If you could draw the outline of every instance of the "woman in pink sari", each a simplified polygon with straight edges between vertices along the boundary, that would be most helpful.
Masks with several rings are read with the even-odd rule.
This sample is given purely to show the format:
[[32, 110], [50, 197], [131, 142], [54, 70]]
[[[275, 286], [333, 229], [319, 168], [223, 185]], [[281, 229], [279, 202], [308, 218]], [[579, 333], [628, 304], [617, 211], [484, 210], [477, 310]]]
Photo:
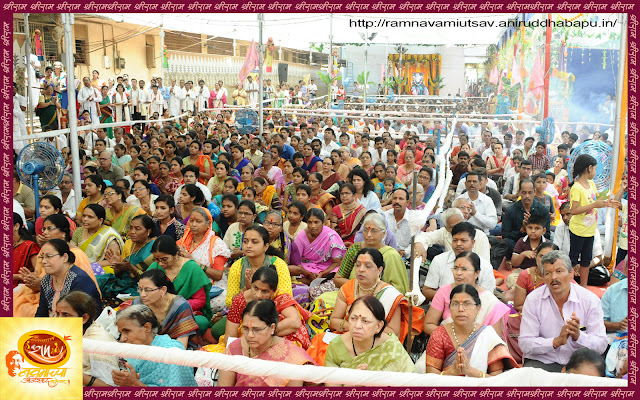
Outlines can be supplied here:
[[325, 221], [325, 216], [323, 211], [318, 208], [312, 208], [307, 213], [307, 228], [297, 236], [292, 245], [289, 268], [292, 276], [299, 275], [303, 275], [300, 281], [308, 285], [312, 281], [317, 278], [324, 277], [333, 272], [337, 271], [347, 250], [339, 234], [332, 229], [324, 225]]
[[208, 104], [213, 108], [217, 110], [222, 109], [226, 103], [226, 92], [222, 91], [219, 84], [216, 83], [213, 91], [211, 91]]
[[[316, 364], [304, 349], [293, 343], [276, 335], [279, 316], [274, 301], [269, 299], [251, 300], [242, 313], [242, 326], [243, 336], [229, 344], [223, 354], [249, 357], [262, 360], [283, 362], [297, 365]], [[220, 371], [218, 387], [238, 386], [243, 387], [269, 387], [302, 386], [304, 382], [300, 380], [293, 380], [282, 377], [274, 377], [255, 375], [245, 375], [229, 371]]]
[[424, 324], [424, 331], [430, 336], [438, 326], [451, 322], [451, 314], [449, 309], [450, 295], [452, 290], [459, 285], [466, 284], [474, 286], [478, 292], [481, 302], [480, 307], [475, 321], [484, 326], [492, 326], [500, 338], [504, 337], [506, 318], [510, 312], [510, 308], [500, 301], [490, 292], [483, 289], [477, 285], [477, 281], [480, 271], [480, 258], [474, 252], [462, 252], [456, 258], [454, 262], [453, 271], [454, 283], [441, 286], [438, 290], [425, 317]]

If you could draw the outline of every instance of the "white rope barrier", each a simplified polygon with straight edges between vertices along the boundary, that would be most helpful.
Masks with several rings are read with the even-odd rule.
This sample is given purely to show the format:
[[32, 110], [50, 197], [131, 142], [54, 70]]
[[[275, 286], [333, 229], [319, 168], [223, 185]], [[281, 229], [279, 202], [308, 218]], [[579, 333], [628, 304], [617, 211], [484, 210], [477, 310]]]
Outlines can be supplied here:
[[519, 386], [591, 386], [622, 387], [626, 386], [626, 381], [607, 378], [597, 378], [580, 375], [550, 373], [539, 369], [526, 368], [510, 370], [498, 376], [483, 379], [429, 374], [405, 373], [382, 371], [366, 371], [354, 369], [333, 368], [308, 365], [297, 365], [201, 351], [190, 351], [174, 348], [170, 349], [150, 346], [107, 342], [88, 339], [83, 339], [83, 352], [118, 357], [141, 359], [161, 363], [225, 370], [247, 375], [272, 376], [331, 385], [364, 386], [389, 386], [400, 387], [421, 386], [425, 387], [444, 386], [513, 386], [515, 382]]
[[[128, 126], [139, 124], [152, 123], [156, 123], [178, 119], [189, 114], [187, 113], [180, 114], [181, 115], [164, 119], [152, 120], [135, 120], [102, 124], [100, 123], [80, 126], [76, 127], [78, 132], [100, 128], [108, 128]], [[70, 133], [70, 128], [62, 129], [24, 136], [18, 136], [13, 138], [14, 141], [23, 140], [31, 140], [45, 138], [56, 137], [60, 135]]]

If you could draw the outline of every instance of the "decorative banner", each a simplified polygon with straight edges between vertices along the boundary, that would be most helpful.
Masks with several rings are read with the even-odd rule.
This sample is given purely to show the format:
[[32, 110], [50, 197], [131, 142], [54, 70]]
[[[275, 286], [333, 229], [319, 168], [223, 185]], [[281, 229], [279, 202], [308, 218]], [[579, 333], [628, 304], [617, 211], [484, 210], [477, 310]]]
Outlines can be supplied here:
[[0, 353], [6, 361], [6, 369], [0, 372], [0, 383], [3, 393], [11, 393], [14, 398], [24, 400], [49, 398], [54, 399], [82, 399], [83, 391], [82, 322], [81, 318], [0, 318]]
[[531, 74], [531, 78], [529, 82], [529, 89], [537, 99], [540, 99], [543, 93], [544, 85], [544, 79], [543, 68], [541, 59], [540, 54], [540, 50], [538, 50], [534, 63]]
[[511, 86], [514, 86], [519, 83], [520, 83], [522, 87], [523, 84], [522, 78], [521, 76], [520, 67], [517, 62], [515, 55], [512, 62], [512, 71]]
[[252, 71], [259, 66], [259, 56], [257, 52], [257, 49], [253, 40], [252, 41], [249, 49], [244, 63], [239, 73], [239, 85], [243, 85], [244, 81], [251, 71]]
[[499, 74], [497, 65], [496, 64], [491, 72], [489, 80], [490, 83], [497, 85], [498, 83]]
[[441, 71], [442, 59], [440, 54], [424, 54], [418, 55], [404, 54], [401, 59], [399, 54], [390, 54], [389, 59], [391, 63], [394, 76], [405, 81], [400, 87], [398, 94], [409, 94], [415, 92], [421, 92], [421, 89], [417, 89], [413, 87], [414, 77], [418, 80], [422, 79], [424, 81], [420, 85], [424, 84], [428, 90], [429, 94], [437, 94], [441, 83]]

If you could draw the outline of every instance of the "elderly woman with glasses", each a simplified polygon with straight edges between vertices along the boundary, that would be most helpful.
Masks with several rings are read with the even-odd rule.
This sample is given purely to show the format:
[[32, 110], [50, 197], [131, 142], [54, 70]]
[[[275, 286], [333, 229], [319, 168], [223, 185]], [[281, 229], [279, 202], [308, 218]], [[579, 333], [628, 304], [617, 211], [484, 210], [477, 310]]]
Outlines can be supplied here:
[[[469, 284], [460, 284], [450, 291], [448, 306], [451, 316], [451, 322], [439, 326], [431, 333], [426, 351], [426, 372], [447, 375], [483, 378], [488, 375], [497, 375], [510, 368], [517, 367], [517, 363], [513, 359], [500, 335], [490, 326], [483, 325], [478, 323], [478, 314], [484, 306], [475, 287]], [[465, 260], [467, 256], [463, 256], [460, 260]]]
[[123, 190], [118, 186], [113, 185], [105, 189], [104, 195], [107, 202], [106, 213], [106, 223], [116, 230], [123, 240], [126, 242], [129, 236], [129, 231], [133, 218], [140, 215], [145, 215], [145, 212], [142, 208], [126, 203], [126, 196]]
[[[197, 386], [192, 367], [128, 358], [124, 364], [124, 369], [117, 371], [112, 371], [113, 382], [118, 386], [132, 387], [137, 386], [182, 387]], [[120, 342], [164, 348], [173, 348], [184, 349], [183, 344], [167, 335], [158, 334], [160, 329], [159, 321], [153, 311], [147, 305], [134, 305], [118, 312], [116, 319], [116, 324], [120, 333]]]
[[41, 260], [45, 275], [41, 281], [39, 305], [35, 315], [37, 317], [52, 317], [56, 315], [56, 306], [59, 299], [63, 296], [72, 291], [81, 291], [90, 295], [96, 303], [96, 308], [101, 309], [101, 298], [99, 290], [96, 284], [88, 274], [83, 270], [75, 266], [75, 255], [71, 250], [66, 241], [61, 239], [51, 239], [42, 246], [40, 253], [37, 257]]
[[[278, 336], [279, 315], [274, 301], [270, 299], [257, 299], [248, 303], [242, 313], [242, 326], [243, 336], [229, 344], [224, 353], [230, 355], [236, 355], [263, 360], [283, 362], [298, 365], [315, 364], [312, 358], [299, 346]], [[245, 375], [229, 371], [220, 371], [218, 386], [222, 387], [231, 386], [247, 386], [251, 387], [262, 386], [276, 387], [291, 386], [303, 386], [303, 381], [279, 377], [271, 377], [256, 375]]]
[[376, 212], [365, 216], [362, 232], [364, 241], [354, 243], [348, 250], [343, 259], [340, 267], [334, 279], [336, 287], [340, 288], [350, 280], [356, 278], [356, 272], [354, 268], [357, 254], [364, 248], [374, 248], [380, 251], [383, 257], [385, 267], [382, 280], [392, 285], [401, 293], [407, 293], [409, 289], [408, 275], [403, 261], [397, 250], [385, 244], [384, 242], [387, 232], [386, 219], [380, 214]]

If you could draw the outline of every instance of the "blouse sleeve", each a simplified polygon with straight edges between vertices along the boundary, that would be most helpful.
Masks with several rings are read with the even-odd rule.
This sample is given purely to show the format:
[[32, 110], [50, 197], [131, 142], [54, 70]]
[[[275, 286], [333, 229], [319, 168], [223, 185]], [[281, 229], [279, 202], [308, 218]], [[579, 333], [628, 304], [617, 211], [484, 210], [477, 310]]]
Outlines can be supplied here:
[[444, 312], [445, 307], [445, 303], [444, 292], [445, 291], [438, 289], [431, 303], [431, 307], [439, 311]]
[[426, 366], [430, 366], [439, 370], [442, 371], [444, 359], [445, 359], [444, 344], [442, 340], [442, 334], [446, 334], [445, 328], [440, 325], [434, 332], [429, 339], [426, 350]]
[[225, 302], [227, 307], [231, 308], [233, 298], [236, 294], [240, 292], [240, 284], [241, 262], [242, 259], [238, 259], [231, 267], [228, 277], [226, 302]]
[[246, 302], [243, 294], [242, 296], [236, 296], [233, 300], [227, 316], [229, 322], [240, 324], [242, 321], [242, 312], [246, 306]]
[[337, 274], [345, 279], [349, 278], [354, 265], [355, 260], [355, 256], [359, 251], [359, 247], [354, 244], [347, 250]]
[[203, 309], [206, 303], [206, 294], [204, 290], [204, 288], [200, 288], [195, 294], [191, 296], [191, 298], [187, 300], [189, 303], [194, 312], [199, 311]]

